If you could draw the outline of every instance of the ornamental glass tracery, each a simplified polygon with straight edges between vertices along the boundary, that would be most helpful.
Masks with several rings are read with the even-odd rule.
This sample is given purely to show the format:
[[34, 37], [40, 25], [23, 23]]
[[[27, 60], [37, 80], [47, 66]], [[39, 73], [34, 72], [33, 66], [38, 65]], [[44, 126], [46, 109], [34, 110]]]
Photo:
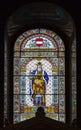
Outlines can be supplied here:
[[34, 29], [32, 30], [28, 30], [18, 37], [15, 43], [14, 50], [14, 71], [13, 75], [14, 93], [14, 98], [13, 104], [14, 108], [13, 112], [14, 122], [15, 123], [34, 117], [38, 107], [41, 106], [44, 108], [47, 117], [49, 117], [53, 119], [65, 122], [65, 49], [64, 44], [62, 40], [55, 32], [45, 29]]

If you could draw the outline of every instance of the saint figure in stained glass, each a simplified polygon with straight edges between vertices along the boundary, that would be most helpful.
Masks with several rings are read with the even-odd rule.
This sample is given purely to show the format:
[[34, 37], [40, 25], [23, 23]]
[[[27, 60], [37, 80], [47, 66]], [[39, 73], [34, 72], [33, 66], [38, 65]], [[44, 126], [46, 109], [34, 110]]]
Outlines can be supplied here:
[[[47, 117], [58, 120], [65, 121], [65, 73], [65, 49], [64, 44], [62, 40], [56, 33], [46, 29], [36, 29], [38, 30], [37, 32], [35, 28], [34, 30], [30, 30], [22, 34], [22, 36], [19, 36], [15, 44], [14, 59], [14, 95], [15, 93], [14, 99], [14, 123], [16, 123], [22, 121], [26, 119], [29, 119], [35, 116], [35, 113], [38, 107], [38, 106], [42, 106], [44, 109]], [[16, 112], [20, 113], [16, 117]], [[19, 104], [19, 108], [16, 104]], [[15, 120], [17, 119], [18, 121]]]
[[32, 83], [32, 91], [30, 88], [30, 94], [32, 94], [33, 101], [34, 105], [41, 105], [45, 106], [46, 102], [45, 100], [45, 96], [46, 84], [48, 84], [49, 77], [48, 76], [46, 72], [46, 70], [45, 72], [42, 68], [42, 66], [41, 62], [38, 62], [37, 65], [37, 69], [32, 71], [32, 76], [33, 74], [32, 78], [32, 82], [29, 83]]

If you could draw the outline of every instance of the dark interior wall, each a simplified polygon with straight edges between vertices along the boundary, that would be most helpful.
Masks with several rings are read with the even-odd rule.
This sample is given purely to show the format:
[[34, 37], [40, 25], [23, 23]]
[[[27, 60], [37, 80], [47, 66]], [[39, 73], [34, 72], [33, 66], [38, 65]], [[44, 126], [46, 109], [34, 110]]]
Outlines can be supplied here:
[[[81, 70], [80, 57], [79, 59], [81, 52], [81, 28], [80, 30], [81, 26], [81, 13], [80, 15], [81, 9], [81, 5], [79, 0], [74, 0], [76, 1], [72, 0], [48, 0], [49, 1], [47, 2], [52, 2], [59, 5], [65, 9], [72, 17], [74, 20], [75, 25], [76, 29], [77, 39], [77, 89], [78, 91], [77, 102], [78, 100], [77, 105], [77, 114], [78, 126], [81, 127], [81, 100], [80, 102], [81, 98], [81, 93], [80, 95], [81, 89], [81, 79], [80, 81]], [[2, 2], [1, 0], [0, 7], [0, 62], [1, 60], [0, 65], [0, 92], [1, 92], [0, 97], [0, 104], [2, 104], [0, 108], [0, 126], [2, 126], [3, 120], [3, 98], [4, 94], [3, 96], [4, 79], [4, 66], [3, 68], [4, 62], [4, 28], [9, 16], [11, 16], [12, 13], [21, 6], [22, 6], [30, 2], [32, 2], [32, 0], [20, 0], [22, 1], [16, 0], [11, 1], [7, 0], [8, 1], [3, 0]], [[44, 0], [44, 1], [48, 1], [46, 0]], [[37, 0], [33, 0], [35, 1]]]

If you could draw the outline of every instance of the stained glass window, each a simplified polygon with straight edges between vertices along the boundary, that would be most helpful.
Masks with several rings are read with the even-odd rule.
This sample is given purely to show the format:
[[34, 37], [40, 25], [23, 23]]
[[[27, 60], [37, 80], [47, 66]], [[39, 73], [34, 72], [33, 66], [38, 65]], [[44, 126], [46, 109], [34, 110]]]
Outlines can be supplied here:
[[14, 93], [13, 104], [14, 108], [13, 113], [14, 123], [17, 123], [30, 118], [34, 117], [38, 107], [41, 106], [45, 109], [46, 117], [49, 117], [53, 119], [65, 122], [65, 49], [63, 41], [55, 32], [45, 29], [32, 29], [34, 30], [29, 30], [25, 32], [17, 38], [17, 39], [14, 46], [14, 64], [13, 69], [14, 67], [13, 77]]

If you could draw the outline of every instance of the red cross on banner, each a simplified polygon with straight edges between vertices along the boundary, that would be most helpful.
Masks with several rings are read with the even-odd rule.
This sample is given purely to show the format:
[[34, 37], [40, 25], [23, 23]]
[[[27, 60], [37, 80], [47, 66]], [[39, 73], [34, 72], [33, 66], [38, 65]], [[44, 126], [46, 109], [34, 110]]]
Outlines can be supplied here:
[[36, 45], [40, 47], [41, 46], [43, 45], [43, 39], [41, 38], [36, 38]]

